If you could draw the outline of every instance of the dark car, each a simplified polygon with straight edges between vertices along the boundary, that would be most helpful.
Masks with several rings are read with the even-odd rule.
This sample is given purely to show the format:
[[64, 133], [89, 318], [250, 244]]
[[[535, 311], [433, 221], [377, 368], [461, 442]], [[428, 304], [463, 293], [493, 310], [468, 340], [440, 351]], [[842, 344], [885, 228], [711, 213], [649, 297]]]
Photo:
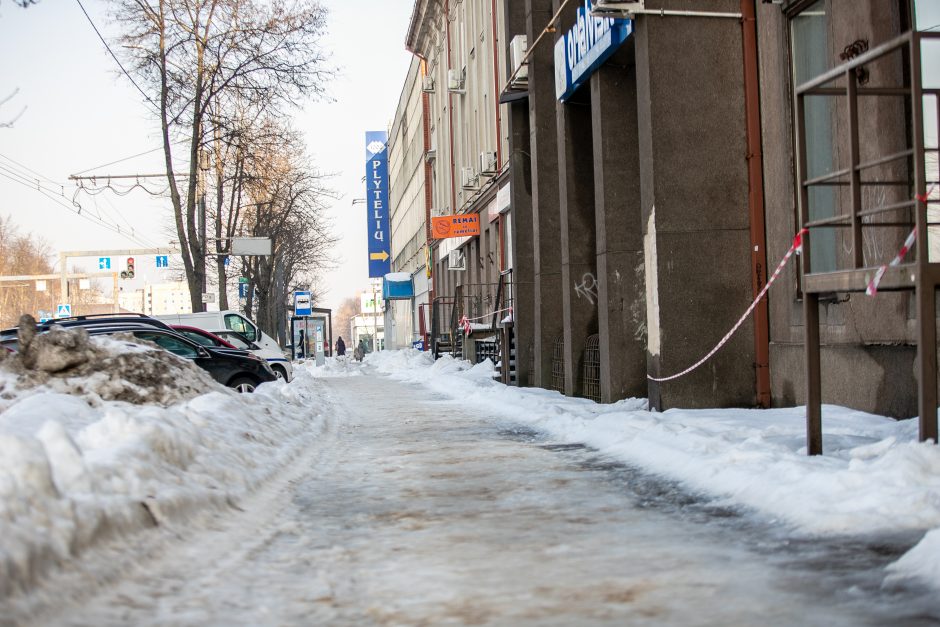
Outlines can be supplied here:
[[[66, 329], [80, 327], [88, 329], [95, 327], [108, 327], [123, 325], [171, 330], [170, 326], [162, 321], [142, 314], [126, 313], [119, 314], [97, 314], [47, 320], [36, 325], [37, 333], [45, 332], [54, 327]], [[19, 348], [18, 341], [18, 327], [13, 327], [0, 331], [0, 345], [12, 352], [17, 352]]]
[[174, 354], [193, 361], [196, 365], [207, 371], [217, 382], [241, 392], [252, 392], [260, 383], [274, 381], [277, 377], [266, 361], [244, 351], [236, 349], [202, 346], [170, 329], [161, 329], [129, 324], [120, 324], [111, 326], [92, 325], [85, 327], [89, 335], [113, 335], [119, 333], [129, 333], [140, 339], [152, 342]]

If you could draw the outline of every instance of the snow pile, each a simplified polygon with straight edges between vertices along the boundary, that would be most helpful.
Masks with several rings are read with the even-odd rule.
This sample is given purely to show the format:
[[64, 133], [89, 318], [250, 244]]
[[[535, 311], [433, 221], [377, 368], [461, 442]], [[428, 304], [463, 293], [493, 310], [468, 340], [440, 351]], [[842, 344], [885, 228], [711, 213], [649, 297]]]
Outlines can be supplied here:
[[[231, 506], [295, 457], [318, 432], [322, 415], [330, 413], [329, 403], [318, 394], [315, 380], [307, 372], [299, 371], [294, 385], [278, 381], [261, 385], [254, 394], [240, 395], [214, 383], [205, 373], [171, 354], [135, 344], [87, 336], [76, 345], [83, 358], [56, 371], [31, 370], [20, 356], [7, 358], [0, 365], [0, 573], [0, 600], [16, 591], [29, 589], [38, 579], [95, 543], [166, 523], [179, 523], [199, 513]], [[63, 335], [55, 341], [74, 342]]]
[[33, 319], [25, 315], [20, 328], [20, 351], [0, 361], [0, 412], [8, 405], [8, 401], [36, 389], [50, 389], [62, 393], [84, 396], [92, 402], [118, 400], [139, 404], [154, 404], [165, 405], [195, 397], [209, 389], [223, 389], [205, 371], [188, 361], [129, 334], [90, 338], [85, 330], [53, 328], [47, 333], [36, 335]]
[[349, 354], [342, 356], [326, 357], [325, 362], [323, 366], [317, 367], [314, 359], [305, 360], [295, 363], [295, 369], [299, 368], [303, 369], [310, 375], [317, 378], [360, 376], [363, 374], [362, 369], [362, 363], [357, 361]]
[[415, 350], [371, 354], [366, 362], [380, 372], [429, 387], [440, 394], [499, 416], [528, 423], [565, 441], [584, 443], [610, 456], [680, 482], [726, 506], [745, 506], [794, 528], [797, 533], [821, 535], [863, 534], [909, 530], [934, 530], [892, 567], [891, 581], [913, 576], [940, 587], [940, 446], [918, 442], [916, 420], [900, 421], [834, 406], [823, 406], [824, 456], [806, 456], [804, 408], [764, 410], [669, 410], [661, 413], [648, 411], [644, 399], [630, 399], [606, 406], [541, 389], [508, 387], [490, 379], [490, 364], [472, 366], [445, 356], [432, 364], [429, 357]]

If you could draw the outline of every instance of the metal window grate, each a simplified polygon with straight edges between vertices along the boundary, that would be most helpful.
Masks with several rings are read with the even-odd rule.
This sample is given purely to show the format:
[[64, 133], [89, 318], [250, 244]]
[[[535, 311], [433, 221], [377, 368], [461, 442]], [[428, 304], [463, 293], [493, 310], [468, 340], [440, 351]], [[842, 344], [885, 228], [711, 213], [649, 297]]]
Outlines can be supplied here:
[[480, 363], [489, 358], [495, 365], [499, 360], [499, 346], [497, 340], [479, 340], [474, 342], [475, 350], [475, 363]]
[[595, 334], [588, 337], [585, 344], [583, 364], [583, 397], [590, 399], [596, 402], [601, 402], [600, 383], [600, 369], [599, 336]]
[[553, 341], [552, 366], [552, 384], [551, 389], [564, 393], [565, 389], [564, 351], [564, 341], [563, 337], [558, 337]]

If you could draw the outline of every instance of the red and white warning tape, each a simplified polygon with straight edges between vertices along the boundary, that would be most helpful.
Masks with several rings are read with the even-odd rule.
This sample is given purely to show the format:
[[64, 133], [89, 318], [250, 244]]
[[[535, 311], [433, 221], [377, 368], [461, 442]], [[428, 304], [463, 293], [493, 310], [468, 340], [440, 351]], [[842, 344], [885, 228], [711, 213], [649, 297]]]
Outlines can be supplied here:
[[663, 382], [679, 378], [693, 371], [702, 365], [716, 353], [734, 334], [753, 311], [782, 271], [792, 256], [802, 248], [802, 236], [809, 231], [804, 227], [796, 234], [790, 247], [765, 285], [742, 316], [713, 349], [697, 362], [684, 370], [670, 376], [658, 378], [648, 375], [648, 379], [655, 382]]
[[866, 294], [870, 296], [877, 294], [878, 287], [886, 271], [889, 266], [893, 267], [899, 265], [913, 245], [916, 238], [916, 226], [907, 237], [903, 245], [893, 260], [888, 264], [880, 266], [866, 288]]
[[[877, 294], [878, 287], [888, 267], [898, 266], [912, 247], [916, 239], [916, 226], [910, 233], [896, 256], [889, 264], [882, 265], [878, 270], [867, 286], [866, 290], [866, 294], [870, 296]], [[937, 184], [933, 184], [924, 195], [916, 194], [916, 199], [926, 204], [929, 196], [935, 188]]]
[[512, 306], [498, 310], [496, 310], [480, 316], [469, 318], [464, 314], [457, 325], [462, 328], [465, 334], [469, 334], [472, 330], [471, 321], [485, 319], [499, 313], [508, 312], [512, 312]]

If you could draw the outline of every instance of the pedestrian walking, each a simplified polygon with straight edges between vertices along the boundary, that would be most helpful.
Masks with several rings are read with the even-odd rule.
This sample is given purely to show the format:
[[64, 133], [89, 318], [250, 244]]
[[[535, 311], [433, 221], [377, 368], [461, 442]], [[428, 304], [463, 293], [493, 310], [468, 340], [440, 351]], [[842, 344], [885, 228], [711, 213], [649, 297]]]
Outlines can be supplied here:
[[341, 336], [339, 336], [336, 345], [336, 352], [337, 356], [345, 356], [346, 350], [345, 342]]

